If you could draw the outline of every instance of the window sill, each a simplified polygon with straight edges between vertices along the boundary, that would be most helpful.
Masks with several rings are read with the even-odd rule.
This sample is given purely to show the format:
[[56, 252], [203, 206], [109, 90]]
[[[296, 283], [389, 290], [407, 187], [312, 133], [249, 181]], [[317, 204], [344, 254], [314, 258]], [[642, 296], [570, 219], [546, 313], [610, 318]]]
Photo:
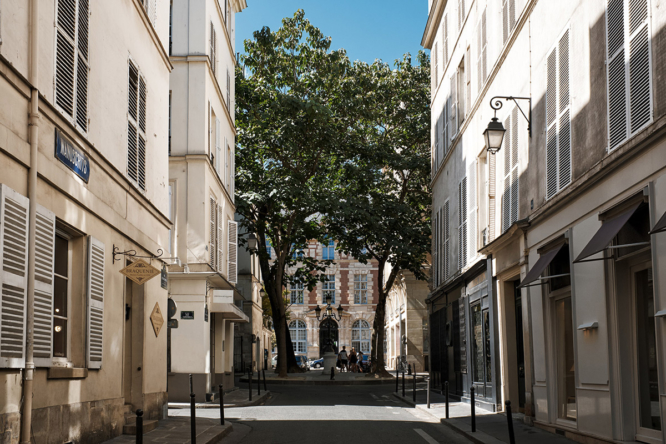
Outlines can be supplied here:
[[56, 367], [52, 367], [48, 369], [47, 379], [82, 379], [87, 378], [88, 374], [88, 368], [74, 368]]

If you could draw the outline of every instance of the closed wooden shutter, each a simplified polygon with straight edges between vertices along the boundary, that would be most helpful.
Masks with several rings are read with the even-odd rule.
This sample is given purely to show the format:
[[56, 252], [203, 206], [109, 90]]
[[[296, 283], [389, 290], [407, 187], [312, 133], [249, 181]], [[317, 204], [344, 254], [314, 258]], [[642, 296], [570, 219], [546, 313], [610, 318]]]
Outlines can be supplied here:
[[146, 191], [146, 163], [147, 95], [147, 88], [145, 80], [140, 74], [138, 69], [132, 61], [130, 61], [128, 71], [128, 162], [127, 173], [129, 178], [138, 185], [141, 190]]
[[227, 77], [226, 98], [226, 103], [230, 114], [232, 114], [231, 95], [231, 79], [230, 74], [228, 68], [227, 70]]
[[89, 369], [98, 369], [102, 367], [103, 355], [104, 329], [104, 301], [105, 279], [105, 247], [103, 243], [91, 236], [88, 236], [88, 265], [87, 300], [87, 365]]
[[438, 221], [439, 211], [434, 211], [432, 222], [432, 253], [433, 263], [432, 270], [433, 288], [438, 287], [440, 283], [439, 280], [439, 239], [438, 234], [439, 228]]
[[506, 130], [504, 148], [504, 164], [503, 187], [504, 187], [502, 199], [502, 232], [506, 231], [509, 227], [511, 223], [511, 207], [510, 209], [511, 183], [510, 177], [511, 169], [511, 135], [512, 129], [511, 122], [511, 118], [508, 116], [504, 123], [504, 126]]
[[518, 113], [517, 108], [514, 107], [512, 111], [511, 118], [512, 122], [511, 139], [511, 200], [510, 204], [511, 206], [510, 223], [512, 224], [518, 220], [518, 173]]
[[221, 156], [220, 133], [220, 121], [217, 117], [215, 120], [215, 168], [217, 172], [222, 180], [221, 163]]
[[443, 66], [442, 73], [446, 72], [446, 67], [448, 63], [449, 54], [448, 53], [448, 13], [444, 14], [443, 21], [443, 34], [442, 57], [442, 62]]
[[451, 77], [451, 105], [449, 110], [450, 124], [449, 137], [452, 141], [457, 133], [458, 125], [457, 113], [458, 115], [458, 103], [457, 84], [458, 80], [456, 71]]
[[55, 214], [38, 204], [37, 214], [35, 253], [34, 336], [34, 359], [37, 366], [43, 367], [52, 365], [53, 303], [54, 297], [54, 265], [55, 243]]
[[71, 119], [72, 123], [85, 132], [88, 124], [87, 116], [88, 62], [89, 0], [58, 0], [57, 8], [56, 29], [55, 103]]
[[441, 141], [443, 154], [443, 158], [447, 156], [450, 144], [449, 135], [449, 117], [450, 97], [447, 98], [444, 103], [441, 116], [442, 116], [442, 126]]
[[478, 27], [478, 33], [477, 37], [478, 41], [478, 57], [477, 61], [478, 89], [480, 93], [485, 83], [487, 74], [487, 65], [486, 54], [487, 40], [486, 9], [484, 9], [481, 16]]
[[439, 167], [439, 151], [440, 141], [439, 139], [440, 133], [439, 129], [440, 121], [439, 117], [434, 124], [434, 136], [433, 155], [433, 159], [432, 176], [434, 177]]
[[238, 224], [234, 221], [228, 221], [228, 272], [227, 277], [230, 282], [236, 284], [237, 282], [237, 228]]
[[503, 44], [506, 44], [510, 32], [509, 23], [508, 0], [503, 0], [502, 7], [502, 40]]
[[223, 225], [224, 217], [222, 205], [218, 205], [217, 208], [217, 270], [222, 273], [223, 271], [224, 235]]
[[458, 30], [462, 30], [462, 29], [466, 15], [465, 2], [464, 0], [458, 0]]
[[216, 52], [217, 41], [213, 21], [210, 24], [210, 30], [209, 53], [210, 51], [209, 57], [212, 71], [215, 76], [216, 74], [216, 69], [217, 65]]
[[438, 141], [437, 146], [437, 168], [438, 170], [441, 166], [445, 156], [444, 151], [444, 146], [443, 129], [445, 125], [444, 116], [442, 111], [438, 118], [437, 131], [438, 135], [437, 140]]
[[25, 328], [27, 279], [28, 217], [29, 200], [4, 184], [0, 184], [0, 368], [22, 368], [25, 364]]
[[496, 156], [490, 154], [488, 162], [488, 192], [489, 196], [488, 203], [488, 221], [489, 225], [488, 236], [488, 243], [495, 239], [496, 217]]
[[546, 198], [551, 198], [571, 182], [571, 136], [570, 113], [570, 60], [569, 51], [570, 43], [569, 30], [566, 30], [560, 38], [558, 42], [549, 55], [546, 62], [547, 77], [546, 82], [546, 120], [547, 124], [546, 133], [547, 137], [546, 150]]
[[210, 265], [213, 269], [217, 269], [217, 254], [216, 243], [217, 227], [216, 223], [217, 219], [217, 205], [215, 200], [211, 196], [210, 201], [210, 225], [209, 229], [210, 233], [209, 242], [209, 255]]
[[468, 212], [467, 221], [468, 233], [467, 237], [468, 249], [468, 257], [470, 260], [476, 257], [477, 253], [477, 185], [476, 181], [477, 171], [477, 161], [475, 158], [468, 167], [467, 181], [468, 201]]
[[651, 63], [651, 56], [649, 4], [648, 0], [608, 0], [606, 17], [607, 39], [608, 90], [609, 148], [614, 149], [646, 125], [652, 120]]
[[433, 54], [432, 59], [432, 64], [433, 86], [433, 97], [435, 93], [434, 89], [435, 90], [436, 90], [438, 82], [438, 62], [437, 58], [438, 46], [436, 42], [435, 44], [432, 53]]
[[461, 269], [467, 265], [468, 253], [468, 230], [467, 226], [468, 208], [467, 176], [459, 184], [458, 194], [459, 200], [459, 247], [458, 268]]
[[444, 240], [443, 257], [442, 261], [444, 274], [444, 279], [448, 279], [450, 275], [450, 246], [450, 221], [449, 200], [447, 200], [444, 205], [443, 212], [443, 236]]
[[471, 84], [472, 74], [472, 70], [471, 47], [467, 46], [464, 62], [464, 72], [465, 76], [464, 80], [465, 84], [464, 99], [464, 118], [467, 118], [471, 108], [472, 100]]

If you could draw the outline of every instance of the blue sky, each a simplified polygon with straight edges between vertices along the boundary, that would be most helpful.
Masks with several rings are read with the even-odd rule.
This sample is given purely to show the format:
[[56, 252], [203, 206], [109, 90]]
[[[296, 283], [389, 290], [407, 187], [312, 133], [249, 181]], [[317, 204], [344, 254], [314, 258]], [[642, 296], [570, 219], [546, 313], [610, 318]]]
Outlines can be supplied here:
[[332, 49], [346, 48], [350, 60], [360, 60], [371, 63], [377, 58], [392, 64], [394, 59], [401, 58], [404, 53], [411, 52], [414, 61], [418, 51], [427, 19], [427, 0], [247, 0], [248, 8], [236, 15], [236, 36], [237, 50], [243, 52], [243, 40], [252, 38], [253, 32], [267, 25], [272, 31], [280, 28], [282, 18], [293, 15], [298, 8], [303, 9], [307, 18], [326, 35], [332, 37]]

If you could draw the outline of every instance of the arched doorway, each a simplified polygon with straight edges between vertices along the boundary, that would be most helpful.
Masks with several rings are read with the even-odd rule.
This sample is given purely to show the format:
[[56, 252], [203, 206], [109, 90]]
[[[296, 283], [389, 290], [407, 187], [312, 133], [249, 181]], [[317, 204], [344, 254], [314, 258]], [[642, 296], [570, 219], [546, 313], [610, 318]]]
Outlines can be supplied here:
[[338, 333], [338, 324], [333, 319], [327, 318], [320, 323], [319, 330], [319, 345], [320, 355], [321, 357], [326, 350], [327, 343], [329, 345], [329, 338], [332, 343], [333, 350], [337, 355], [338, 351], [339, 338]]

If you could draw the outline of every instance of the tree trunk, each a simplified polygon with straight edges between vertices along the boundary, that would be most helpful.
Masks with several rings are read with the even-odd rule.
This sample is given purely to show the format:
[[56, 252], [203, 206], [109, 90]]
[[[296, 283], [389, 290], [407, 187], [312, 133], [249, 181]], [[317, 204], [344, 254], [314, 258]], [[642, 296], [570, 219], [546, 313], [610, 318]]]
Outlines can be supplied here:
[[[272, 290], [269, 294], [273, 316], [273, 322], [275, 330], [278, 352], [278, 356], [276, 368], [276, 372], [279, 377], [287, 377], [287, 373], [298, 373], [304, 371], [298, 365], [296, 361], [291, 340], [286, 317], [286, 308], [281, 298], [270, 297], [276, 293]], [[272, 289], [267, 288], [270, 292]]]
[[385, 326], [385, 318], [386, 296], [381, 290], [377, 305], [373, 325], [373, 336], [371, 357], [372, 361], [372, 373], [384, 377], [389, 375], [385, 368], [386, 366], [384, 354]]

